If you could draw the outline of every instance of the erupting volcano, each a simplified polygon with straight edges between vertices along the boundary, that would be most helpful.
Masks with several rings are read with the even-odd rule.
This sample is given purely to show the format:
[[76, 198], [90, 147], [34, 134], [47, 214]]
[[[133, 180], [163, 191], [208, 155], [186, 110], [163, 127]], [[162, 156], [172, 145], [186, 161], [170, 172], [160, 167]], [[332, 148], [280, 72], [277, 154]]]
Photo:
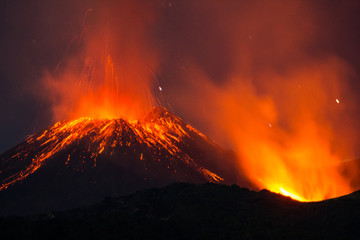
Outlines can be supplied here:
[[173, 182], [189, 182], [200, 183], [204, 182], [231, 183], [236, 181], [235, 177], [226, 166], [233, 155], [223, 150], [196, 130], [165, 109], [161, 108], [154, 108], [143, 120], [131, 122], [123, 119], [103, 119], [81, 118], [76, 120], [59, 122], [37, 134], [29, 137], [26, 141], [4, 154], [0, 157], [1, 181], [1, 206], [4, 206], [3, 213], [18, 213], [38, 211], [48, 211], [52, 209], [62, 209], [96, 202], [106, 196], [130, 193], [145, 187], [163, 186]]
[[[38, 117], [29, 123], [9, 115], [5, 121], [29, 125], [19, 138], [23, 140], [33, 127], [35, 129], [22, 143], [0, 155], [0, 214], [31, 213], [65, 209], [94, 203], [105, 197], [128, 194], [144, 188], [162, 186], [175, 182], [236, 184], [256, 190], [267, 189], [303, 202], [320, 201], [348, 194], [360, 188], [357, 120], [360, 115], [357, 92], [352, 89], [357, 78], [351, 66], [343, 56], [323, 47], [322, 37], [327, 40], [330, 35], [320, 32], [329, 24], [318, 20], [318, 14], [309, 13], [310, 9], [317, 9], [312, 4], [299, 1], [251, 2], [179, 1], [175, 3], [164, 1], [95, 1], [74, 4], [70, 1], [67, 6], [75, 16], [65, 21], [64, 16], [46, 16], [54, 22], [61, 21], [60, 28], [46, 26], [33, 28], [53, 30], [58, 34], [47, 39], [29, 33], [32, 45], [18, 44], [31, 48], [30, 53], [41, 60], [33, 70], [29, 61], [22, 63], [33, 75], [17, 96], [23, 96], [25, 91], [37, 103], [29, 107]], [[26, 81], [27, 77], [15, 75], [11, 80]], [[8, 131], [3, 138], [4, 143], [13, 132]], [[54, 45], [48, 50], [45, 43], [52, 41]], [[55, 51], [53, 57], [47, 57], [51, 50]], [[38, 22], [44, 25], [44, 16]], [[54, 7], [53, 12], [63, 12]], [[42, 64], [51, 59], [52, 64]], [[12, 64], [18, 68], [17, 59]], [[15, 136], [8, 145], [15, 143]], [[24, 104], [20, 112], [29, 105]], [[77, 4], [82, 6], [74, 11]]]
[[[95, 48], [85, 51], [89, 56], [78, 61], [82, 71], [73, 68], [73, 62], [67, 63], [62, 71], [44, 76], [44, 85], [51, 94], [50, 99], [53, 103], [53, 116], [58, 122], [46, 129], [27, 138], [24, 142], [0, 156], [0, 205], [4, 207], [1, 214], [14, 213], [22, 214], [64, 209], [94, 203], [106, 197], [127, 194], [144, 188], [162, 186], [175, 182], [186, 182], [201, 183], [205, 182], [224, 183], [234, 183], [242, 179], [233, 168], [235, 164], [235, 154], [224, 150], [197, 130], [163, 107], [156, 107], [162, 104], [159, 97], [154, 97], [151, 90], [152, 82], [156, 77], [151, 69], [129, 59], [122, 64], [115, 64], [106, 47], [104, 51], [99, 51]], [[94, 41], [93, 37], [88, 43]]]

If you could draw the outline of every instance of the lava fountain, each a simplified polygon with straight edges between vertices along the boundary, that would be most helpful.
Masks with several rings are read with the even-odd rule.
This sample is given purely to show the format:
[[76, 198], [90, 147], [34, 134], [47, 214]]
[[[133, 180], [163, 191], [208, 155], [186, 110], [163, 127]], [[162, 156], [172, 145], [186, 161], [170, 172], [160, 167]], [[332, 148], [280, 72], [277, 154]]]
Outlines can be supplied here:
[[139, 2], [117, 4], [108, 2], [107, 4], [98, 4], [96, 10], [88, 9], [85, 14], [81, 33], [77, 34], [71, 42], [64, 60], [59, 63], [55, 71], [46, 73], [43, 82], [45, 90], [45, 98], [50, 101], [53, 109], [54, 121], [66, 120], [73, 120], [83, 117], [112, 119], [121, 118], [128, 120], [139, 120], [153, 107], [157, 104], [151, 92], [155, 77], [153, 73], [157, 68], [157, 57], [149, 42], [149, 30], [154, 21], [154, 13], [146, 10], [146, 6], [142, 6]]

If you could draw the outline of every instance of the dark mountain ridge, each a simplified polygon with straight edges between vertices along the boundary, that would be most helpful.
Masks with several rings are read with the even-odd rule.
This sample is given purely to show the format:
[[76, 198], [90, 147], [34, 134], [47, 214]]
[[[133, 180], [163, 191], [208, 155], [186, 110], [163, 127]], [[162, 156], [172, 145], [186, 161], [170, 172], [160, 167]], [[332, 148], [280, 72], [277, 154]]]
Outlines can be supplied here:
[[199, 185], [184, 183], [178, 183], [161, 188], [155, 188], [138, 192], [128, 196], [104, 199], [101, 203], [64, 212], [52, 212], [48, 214], [24, 217], [14, 217], [0, 220], [0, 237], [16, 239], [28, 238], [45, 239], [188, 239], [358, 239], [360, 232], [358, 225], [360, 218], [360, 204], [359, 191], [343, 197], [323, 201], [306, 203], [296, 201], [284, 196], [264, 190], [257, 192], [233, 185], [229, 186], [211, 183]]

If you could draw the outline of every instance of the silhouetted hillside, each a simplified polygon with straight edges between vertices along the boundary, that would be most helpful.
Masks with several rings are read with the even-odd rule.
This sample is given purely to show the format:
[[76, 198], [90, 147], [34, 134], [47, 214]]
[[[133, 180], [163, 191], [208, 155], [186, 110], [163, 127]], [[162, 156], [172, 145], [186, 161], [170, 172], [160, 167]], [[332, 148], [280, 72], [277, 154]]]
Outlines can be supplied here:
[[25, 218], [15, 217], [1, 220], [0, 239], [27, 239], [31, 238], [42, 239], [358, 239], [360, 231], [358, 225], [360, 221], [360, 196], [359, 192], [335, 199], [311, 203], [303, 203], [295, 201], [287, 197], [264, 190], [259, 192], [251, 191], [234, 185], [230, 186], [212, 184], [196, 185], [184, 183], [178, 183], [163, 188], [141, 191], [127, 197], [107, 198], [98, 204], [65, 212], [54, 212], [47, 215], [35, 216]]

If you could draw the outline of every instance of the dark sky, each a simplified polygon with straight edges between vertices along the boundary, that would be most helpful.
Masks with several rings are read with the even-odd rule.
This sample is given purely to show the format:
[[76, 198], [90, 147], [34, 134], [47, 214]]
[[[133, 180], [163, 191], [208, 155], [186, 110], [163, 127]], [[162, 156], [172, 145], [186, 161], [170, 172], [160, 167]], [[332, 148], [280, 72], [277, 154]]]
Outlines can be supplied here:
[[[47, 127], [54, 122], [51, 102], [47, 101], [41, 83], [45, 72], [54, 72], [57, 66], [77, 54], [83, 46], [75, 43], [80, 37], [86, 27], [97, 29], [102, 22], [109, 21], [114, 32], [118, 26], [129, 31], [129, 36], [145, 38], [148, 47], [156, 52], [156, 65], [155, 70], [158, 82], [163, 87], [164, 101], [175, 113], [207, 134], [215, 138], [219, 135], [213, 130], [214, 124], [206, 119], [209, 112], [217, 110], [208, 105], [211, 94], [198, 89], [195, 83], [200, 75], [206, 75], [210, 88], [222, 88], [235, 73], [251, 80], [257, 96], [264, 96], [274, 94], [273, 90], [269, 90], [264, 82], [264, 74], [283, 76], [297, 72], [299, 68], [305, 69], [310, 66], [324, 70], [332, 68], [333, 61], [342, 66], [337, 80], [343, 93], [341, 99], [347, 107], [343, 110], [348, 120], [342, 124], [349, 125], [346, 131], [357, 132], [359, 119], [358, 96], [360, 89], [359, 77], [360, 71], [360, 1], [249, 1], [163, 0], [151, 1], [78, 1], [36, 0], [30, 1], [0, 0], [0, 152], [3, 152], [20, 142], [28, 135]], [[106, 20], [98, 13], [103, 8], [107, 9], [109, 14]], [[130, 25], [143, 33], [139, 35], [132, 33]], [[126, 38], [126, 34], [114, 34], [119, 38]], [[124, 40], [123, 45], [134, 42]], [[280, 100], [274, 96], [275, 104]], [[219, 142], [227, 142], [219, 137]], [[94, 14], [87, 18], [86, 14]]]

